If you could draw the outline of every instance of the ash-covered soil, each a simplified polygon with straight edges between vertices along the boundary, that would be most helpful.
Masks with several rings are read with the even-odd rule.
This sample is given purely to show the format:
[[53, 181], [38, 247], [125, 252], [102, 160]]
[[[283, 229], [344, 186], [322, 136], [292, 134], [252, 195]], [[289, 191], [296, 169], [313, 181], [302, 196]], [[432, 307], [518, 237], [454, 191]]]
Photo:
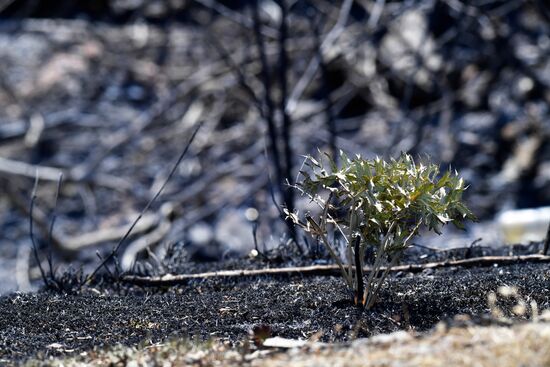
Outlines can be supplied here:
[[[125, 230], [157, 189], [198, 124], [205, 123], [184, 161], [156, 204], [146, 213], [151, 226], [135, 232], [121, 251], [123, 263], [132, 264], [145, 233], [153, 233], [148, 240], [149, 249], [159, 255], [164, 244], [184, 241], [195, 260], [224, 258], [226, 254], [242, 255], [251, 250], [255, 232], [260, 248], [277, 246], [287, 230], [271, 197], [272, 190], [280, 203], [285, 181], [294, 182], [304, 155], [343, 149], [350, 155], [393, 157], [405, 151], [416, 156], [428, 156], [443, 169], [457, 169], [470, 187], [463, 198], [484, 226], [470, 228], [457, 246], [483, 236], [485, 243], [498, 242], [498, 226], [493, 227], [495, 216], [504, 209], [550, 206], [550, 108], [549, 10], [545, 2], [493, 2], [467, 5], [433, 1], [381, 3], [373, 8], [369, 2], [355, 1], [347, 11], [340, 1], [290, 2], [286, 46], [288, 63], [279, 65], [285, 53], [279, 51], [279, 13], [271, 2], [259, 2], [262, 37], [256, 37], [251, 2], [223, 1], [230, 9], [209, 1], [150, 1], [68, 2], [33, 2], [14, 0], [0, 10], [0, 200], [0, 293], [31, 289], [40, 272], [29, 248], [28, 209], [36, 172], [46, 168], [36, 192], [35, 233], [42, 256], [47, 254], [52, 241], [55, 265], [93, 268], [97, 252], [108, 253]], [[281, 161], [292, 168], [278, 181], [276, 153], [268, 147], [281, 144]], [[268, 94], [276, 105], [271, 115], [280, 134], [270, 141]], [[283, 132], [282, 107], [289, 116], [288, 140]], [[267, 63], [264, 68], [257, 38], [264, 39]], [[296, 198], [296, 209], [309, 210], [308, 199]], [[323, 59], [313, 76], [308, 72], [309, 63]], [[57, 180], [62, 173], [64, 182], [57, 196]], [[48, 234], [52, 217], [56, 218], [52, 236]], [[333, 39], [319, 51], [319, 43]], [[273, 75], [271, 83], [264, 83], [266, 75]]]
[[[96, 266], [96, 251], [107, 254], [126, 229], [166, 177], [173, 162], [197, 125], [204, 124], [183, 164], [149, 212], [150, 228], [135, 232], [118, 254], [130, 264], [146, 255], [132, 251], [145, 241], [159, 259], [166, 245], [185, 243], [188, 261], [215, 260], [249, 252], [255, 238], [262, 250], [285, 242], [287, 230], [272, 200], [269, 172], [276, 173], [275, 153], [266, 155], [269, 95], [278, 103], [288, 78], [289, 99], [272, 113], [278, 127], [287, 109], [291, 122], [288, 140], [283, 133], [274, 140], [288, 144], [291, 183], [304, 155], [342, 148], [355, 155], [392, 157], [404, 150], [415, 155], [428, 155], [444, 167], [456, 168], [470, 186], [464, 201], [487, 224], [503, 209], [550, 205], [550, 108], [550, 78], [548, 9], [540, 2], [467, 5], [442, 2], [387, 3], [375, 11], [358, 1], [346, 13], [338, 2], [314, 2], [307, 10], [296, 1], [288, 20], [288, 67], [279, 66], [277, 13], [270, 2], [261, 2], [259, 22], [263, 33], [256, 32], [250, 6], [220, 11], [205, 2], [176, 2], [159, 10], [159, 2], [115, 2], [93, 9], [74, 4], [43, 6], [15, 0], [1, 10], [1, 15], [17, 15], [23, 19], [0, 20], [0, 188], [0, 292], [31, 289], [40, 272], [30, 249], [29, 216], [34, 219], [41, 261], [53, 250], [54, 265], [62, 269], [71, 264], [88, 272]], [[449, 268], [416, 274], [394, 273], [374, 310], [362, 312], [351, 305], [342, 280], [336, 277], [255, 278], [200, 281], [162, 290], [131, 287], [107, 282], [69, 294], [49, 293], [13, 294], [0, 297], [0, 365], [34, 356], [79, 353], [90, 348], [116, 344], [152, 343], [174, 335], [242, 341], [255, 325], [267, 325], [273, 335], [304, 339], [320, 331], [324, 341], [338, 341], [401, 329], [427, 330], [439, 321], [464, 313], [478, 321], [488, 312], [487, 293], [503, 285], [517, 285], [527, 301], [536, 300], [540, 308], [548, 308], [549, 271], [547, 264], [497, 267]], [[141, 274], [186, 273], [210, 270], [307, 265], [317, 259], [279, 258], [266, 263], [255, 260], [193, 264], [176, 255], [175, 261], [133, 269]], [[406, 264], [496, 254], [479, 246], [450, 253], [411, 251]], [[36, 172], [44, 167], [48, 177], [41, 177], [34, 216], [28, 210]], [[299, 87], [310, 62], [320, 57], [325, 60], [301, 92]], [[253, 40], [258, 35], [265, 40], [267, 64], [261, 67], [261, 48]], [[465, 243], [482, 235], [488, 244], [497, 231], [483, 229], [481, 235], [470, 233]], [[280, 82], [265, 83], [265, 74], [282, 75]], [[317, 45], [336, 33], [340, 34], [326, 47]], [[296, 208], [307, 209], [307, 202], [297, 199]], [[57, 196], [59, 174], [65, 178]]]
[[371, 310], [361, 310], [351, 304], [343, 282], [339, 277], [265, 277], [241, 279], [196, 281], [185, 285], [164, 289], [151, 289], [114, 285], [85, 289], [75, 294], [62, 294], [47, 292], [31, 294], [11, 294], [0, 299], [0, 362], [5, 363], [24, 360], [29, 357], [79, 353], [94, 348], [118, 344], [131, 345], [159, 342], [171, 337], [198, 337], [204, 340], [213, 338], [237, 342], [247, 339], [254, 326], [267, 326], [270, 335], [291, 338], [309, 338], [315, 335], [325, 341], [341, 341], [399, 330], [428, 330], [441, 321], [452, 321], [454, 316], [461, 314], [470, 315], [475, 322], [486, 322], [489, 311], [487, 295], [502, 286], [516, 286], [525, 301], [537, 301], [539, 309], [550, 308], [550, 269], [548, 264], [515, 264], [517, 265], [468, 268], [447, 268], [420, 274], [395, 273], [381, 292], [380, 302]]

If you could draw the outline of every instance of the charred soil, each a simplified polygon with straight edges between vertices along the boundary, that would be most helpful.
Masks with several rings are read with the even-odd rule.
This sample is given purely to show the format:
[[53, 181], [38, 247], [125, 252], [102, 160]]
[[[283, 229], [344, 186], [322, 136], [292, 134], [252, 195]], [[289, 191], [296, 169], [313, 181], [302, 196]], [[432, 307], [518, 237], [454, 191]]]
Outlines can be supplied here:
[[[203, 340], [216, 339], [238, 342], [248, 339], [253, 329], [259, 326], [267, 335], [291, 338], [317, 338], [329, 342], [338, 342], [400, 330], [424, 331], [432, 328], [439, 322], [455, 323], [455, 315], [468, 315], [471, 323], [490, 323], [487, 295], [502, 286], [515, 286], [527, 301], [536, 301], [540, 309], [550, 308], [550, 266], [543, 264], [517, 264], [504, 266], [452, 267], [427, 270], [419, 274], [400, 272], [393, 274], [385, 285], [378, 303], [370, 310], [360, 310], [352, 304], [341, 278], [329, 276], [271, 276], [225, 279], [194, 280], [186, 284], [160, 289], [106, 283], [100, 286], [86, 288], [73, 294], [61, 294], [44, 291], [33, 294], [11, 294], [0, 299], [0, 361], [5, 362], [21, 361], [27, 358], [78, 353], [95, 348], [119, 344], [128, 345], [159, 342], [172, 337], [197, 337]], [[441, 252], [427, 256], [420, 251], [409, 255], [407, 260], [426, 261], [429, 256], [444, 257]], [[509, 250], [477, 249], [485, 254], [497, 255]], [[465, 251], [445, 252], [447, 258], [459, 258]], [[512, 249], [514, 254], [526, 253], [525, 246]], [[253, 266], [250, 262], [243, 261], [242, 265]]]

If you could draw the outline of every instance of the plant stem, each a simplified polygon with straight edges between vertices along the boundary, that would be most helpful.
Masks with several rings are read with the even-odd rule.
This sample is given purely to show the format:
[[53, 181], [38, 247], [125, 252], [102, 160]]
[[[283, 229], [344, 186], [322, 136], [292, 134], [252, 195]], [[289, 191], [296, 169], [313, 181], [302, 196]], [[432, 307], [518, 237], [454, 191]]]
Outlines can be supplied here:
[[367, 299], [367, 303], [371, 296], [373, 285], [373, 281], [378, 275], [382, 260], [385, 253], [385, 249], [388, 243], [391, 234], [397, 222], [392, 222], [384, 238], [381, 242], [377, 252], [375, 260], [367, 282], [367, 287], [365, 291], [365, 296]]
[[367, 302], [368, 303], [372, 293], [373, 285], [374, 280], [378, 273], [381, 266], [383, 255], [382, 255], [384, 252], [382, 247], [379, 247], [379, 251], [377, 251], [376, 257], [371, 272], [370, 271], [369, 277], [367, 281], [367, 288], [365, 289], [365, 293], [364, 298], [366, 298]]
[[332, 247], [326, 235], [326, 228], [321, 229], [314, 219], [307, 215], [306, 214], [306, 219], [311, 226], [312, 226], [314, 230], [312, 233], [319, 236], [332, 257], [336, 262], [342, 273], [344, 280], [349, 288], [349, 289], [353, 289], [353, 282], [351, 276], [347, 273], [346, 268], [342, 262], [340, 258], [336, 253]]
[[378, 282], [374, 291], [375, 292], [371, 292], [371, 296], [369, 301], [366, 306], [368, 310], [369, 309], [373, 306], [376, 301], [381, 286], [383, 282], [387, 276], [392, 267], [396, 265], [397, 262], [401, 256], [403, 252], [399, 251], [395, 256], [393, 256], [392, 260], [388, 266], [387, 266]]
[[346, 273], [346, 268], [342, 262], [341, 261], [339, 257], [333, 249], [328, 240], [324, 234], [320, 236], [324, 244], [327, 248], [341, 270], [346, 283], [350, 289], [353, 289], [353, 282], [352, 282], [350, 274]]
[[358, 234], [354, 238], [355, 263], [356, 287], [354, 301], [355, 305], [361, 304], [363, 307], [365, 304], [364, 289], [363, 272], [361, 258], [360, 243], [361, 245], [361, 238]]

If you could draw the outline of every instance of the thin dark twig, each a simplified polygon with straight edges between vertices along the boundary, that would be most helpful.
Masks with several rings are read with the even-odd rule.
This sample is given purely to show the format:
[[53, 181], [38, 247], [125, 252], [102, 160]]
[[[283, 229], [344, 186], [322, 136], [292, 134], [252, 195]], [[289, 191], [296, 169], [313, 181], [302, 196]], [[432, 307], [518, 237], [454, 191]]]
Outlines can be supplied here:
[[544, 244], [542, 251], [542, 254], [547, 256], [550, 245], [550, 223], [547, 230], [547, 232]]
[[[293, 155], [290, 136], [290, 132], [292, 125], [292, 120], [289, 114], [286, 110], [287, 97], [288, 93], [288, 73], [289, 67], [288, 54], [286, 45], [288, 36], [288, 9], [285, 0], [279, 0], [279, 4], [281, 11], [281, 18], [278, 41], [279, 45], [279, 63], [278, 68], [281, 93], [279, 104], [279, 109], [282, 115], [283, 124], [282, 125], [282, 139], [284, 158], [284, 173], [286, 181], [290, 181], [292, 174], [292, 170], [293, 166], [292, 161]], [[294, 212], [294, 192], [290, 185], [285, 185], [283, 194], [285, 205], [290, 212]], [[293, 240], [297, 242], [296, 230], [294, 226], [290, 224], [290, 235]]]
[[89, 276], [86, 277], [84, 283], [88, 282], [95, 277], [96, 273], [103, 267], [113, 258], [115, 257], [123, 243], [129, 236], [137, 224], [144, 214], [156, 200], [160, 195], [178, 168], [189, 149], [203, 123], [201, 121], [193, 132], [188, 142], [172, 168], [169, 174], [159, 189], [152, 198], [148, 202], [125, 234], [119, 241], [110, 253]]
[[[114, 275], [111, 271], [109, 267], [105, 264], [104, 267], [108, 274], [114, 279], [116, 279]], [[103, 261], [104, 259], [101, 255], [99, 251], [96, 251], [96, 255], [100, 261]]]
[[55, 224], [57, 217], [57, 206], [64, 174], [60, 173], [59, 178], [57, 184], [53, 207], [52, 212], [52, 217], [49, 228], [48, 233], [48, 254], [47, 258], [49, 269], [49, 274], [51, 278], [55, 281], [55, 273], [53, 268], [52, 255], [53, 232]]
[[320, 25], [322, 18], [317, 24], [312, 20], [312, 25], [314, 36], [315, 47], [317, 52], [318, 61], [322, 79], [322, 84], [323, 98], [325, 102], [325, 114], [329, 135], [329, 148], [332, 160], [338, 165], [337, 143], [336, 142], [337, 136], [332, 99], [330, 95], [330, 89], [328, 71], [322, 49], [320, 32]]
[[[287, 20], [288, 16], [287, 7], [284, 0], [280, 0], [278, 1], [281, 11], [281, 18], [278, 41], [279, 45], [279, 66], [278, 64], [279, 79], [281, 94], [279, 102], [279, 108], [281, 111], [283, 120], [282, 135], [284, 147], [285, 169], [285, 176], [290, 181], [292, 164], [291, 161], [290, 130], [292, 122], [289, 114], [285, 110], [288, 91], [288, 80], [287, 73], [289, 68], [288, 61], [288, 57], [286, 45], [288, 34], [288, 29]], [[292, 193], [291, 189], [286, 192]], [[293, 203], [285, 203], [289, 205]], [[290, 211], [292, 208], [288, 207]]]
[[252, 100], [254, 104], [258, 110], [261, 116], [265, 118], [265, 112], [262, 105], [261, 101], [253, 90], [253, 89], [247, 81], [245, 75], [226, 50], [216, 38], [209, 33], [207, 33], [207, 39], [212, 45], [219, 54], [223, 61], [231, 71], [232, 70], [236, 75], [238, 83], [244, 91]]
[[[278, 211], [280, 216], [283, 220], [289, 230], [290, 232], [291, 230], [291, 226], [293, 230], [294, 225], [289, 221], [285, 219], [285, 214], [280, 204], [277, 202], [273, 188], [273, 183], [271, 178], [271, 174], [268, 166], [267, 170], [268, 178], [268, 186], [270, 194], [271, 199], [273, 203]], [[303, 256], [304, 252], [301, 247], [297, 241], [294, 241], [299, 252]], [[267, 149], [264, 149], [264, 153], [266, 156], [266, 161], [267, 159]]]
[[264, 42], [261, 32], [261, 21], [259, 11], [259, 0], [252, 1], [253, 28], [255, 40], [259, 55], [261, 66], [261, 76], [264, 89], [263, 99], [266, 107], [265, 115], [264, 117], [268, 126], [268, 132], [270, 143], [270, 149], [275, 169], [275, 176], [278, 188], [282, 195], [284, 191], [283, 186], [283, 177], [280, 150], [278, 144], [278, 133], [275, 121], [275, 106], [271, 97], [272, 85], [270, 74], [269, 65], [267, 59]]
[[33, 212], [37, 196], [36, 193], [38, 187], [39, 179], [38, 173], [35, 177], [35, 180], [30, 203], [29, 214], [29, 231], [32, 245], [33, 249], [33, 253], [41, 274], [41, 276], [46, 287], [49, 287], [50, 284], [47, 277], [45, 272], [41, 264], [38, 252], [38, 247], [34, 235], [34, 227]]

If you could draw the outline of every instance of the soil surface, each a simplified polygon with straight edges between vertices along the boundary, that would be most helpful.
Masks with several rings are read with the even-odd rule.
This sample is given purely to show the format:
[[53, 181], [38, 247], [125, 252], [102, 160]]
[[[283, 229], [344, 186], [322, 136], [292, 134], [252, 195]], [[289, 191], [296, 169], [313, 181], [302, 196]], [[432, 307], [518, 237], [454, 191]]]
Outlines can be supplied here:
[[[447, 365], [455, 367], [495, 367], [550, 366], [550, 310], [546, 318], [543, 314], [534, 322], [522, 322], [504, 326], [495, 325], [485, 326], [458, 326], [448, 327], [442, 324], [427, 333], [404, 331], [357, 339], [352, 342], [331, 344], [276, 338], [267, 339], [261, 349], [245, 344], [236, 349], [225, 343], [202, 343], [185, 339], [176, 339], [159, 344], [134, 347], [117, 346], [83, 353], [73, 356], [49, 357], [46, 363], [50, 367], [94, 367], [128, 365], [128, 361], [140, 366], [174, 366], [275, 367], [331, 367], [335, 366], [358, 367], [392, 366], [409, 367], [435, 367]], [[25, 367], [43, 366], [45, 362], [39, 359], [32, 359], [25, 363]]]
[[[109, 280], [74, 291], [74, 274], [63, 278], [68, 292], [6, 293], [32, 290], [50, 253], [59, 275], [70, 265], [89, 274], [97, 265], [97, 253], [106, 256], [166, 178], [176, 158], [197, 126], [203, 126], [180, 167], [157, 201], [144, 214], [149, 225], [135, 230], [118, 254], [125, 270], [146, 257], [150, 259], [131, 269], [136, 275], [188, 274], [206, 271], [327, 264], [325, 254], [303, 257], [283, 252], [265, 262], [260, 254], [255, 259], [218, 261], [249, 254], [254, 243], [262, 252], [288, 242], [288, 230], [274, 202], [286, 202], [286, 180], [292, 183], [305, 155], [342, 150], [367, 157], [393, 157], [403, 152], [432, 157], [435, 163], [458, 170], [469, 186], [464, 201], [482, 222], [456, 241], [460, 247], [481, 236], [485, 244], [501, 244], [495, 215], [510, 208], [533, 208], [550, 205], [550, 74], [549, 11], [542, 1], [469, 5], [441, 2], [377, 2], [375, 9], [356, 0], [347, 10], [338, 2], [293, 2], [284, 30], [284, 16], [268, 2], [260, 2], [259, 18], [244, 1], [171, 1], [61, 2], [14, 0], [0, 9], [0, 295], [0, 336], [0, 365], [56, 355], [73, 355], [110, 345], [147, 345], [173, 337], [194, 337], [238, 343], [249, 338], [251, 330], [289, 338], [317, 338], [330, 343], [399, 330], [424, 331], [459, 314], [471, 315], [475, 323], [489, 322], [488, 294], [505, 285], [517, 286], [527, 305], [536, 300], [540, 309], [549, 308], [550, 271], [548, 264], [433, 268], [419, 274], [393, 272], [373, 310], [363, 311], [353, 306], [341, 278], [329, 276], [256, 277], [194, 281], [176, 287], [142, 288]], [[492, 249], [476, 246], [446, 252], [413, 248], [402, 261], [406, 264], [463, 259], [487, 255], [532, 254], [541, 250], [538, 246]], [[453, 248], [453, 240], [424, 236], [424, 245]], [[32, 256], [28, 219], [32, 218], [39, 255]], [[298, 198], [288, 206], [308, 211], [309, 199]], [[319, 59], [320, 65], [307, 82], [310, 62]], [[317, 244], [311, 240], [304, 253], [315, 253]], [[33, 213], [28, 207], [34, 191], [37, 197]], [[276, 136], [270, 137], [270, 119], [276, 123]], [[40, 171], [40, 184], [33, 190], [36, 172]]]
[[[382, 290], [379, 303], [371, 310], [361, 310], [353, 306], [341, 278], [328, 276], [318, 277], [261, 277], [225, 280], [215, 279], [191, 282], [185, 285], [163, 289], [155, 289], [116, 284], [108, 284], [87, 288], [73, 294], [62, 294], [45, 291], [33, 294], [13, 294], [0, 298], [0, 363], [20, 361], [32, 357], [44, 358], [51, 355], [76, 354], [94, 348], [119, 344], [128, 345], [160, 342], [172, 337], [198, 337], [204, 341], [212, 338], [236, 342], [246, 340], [254, 329], [260, 328], [267, 335], [301, 339], [315, 337], [328, 342], [342, 341], [400, 330], [424, 331], [433, 327], [440, 321], [452, 322], [454, 315], [469, 314], [476, 323], [489, 323], [487, 295], [502, 286], [516, 286], [524, 300], [537, 302], [539, 309], [550, 309], [550, 267], [546, 264], [516, 264], [516, 265], [467, 268], [452, 267], [435, 270], [431, 269], [419, 274], [395, 273]], [[526, 252], [526, 246], [507, 249], [482, 250], [494, 254], [500, 254], [504, 251]], [[453, 254], [446, 252], [447, 257], [458, 258], [456, 250]], [[515, 302], [509, 301], [506, 309], [511, 309]]]
[[[279, 13], [271, 2], [260, 2], [260, 27], [255, 27], [250, 1], [11, 1], [0, 9], [0, 195], [0, 294], [33, 290], [33, 282], [40, 277], [29, 236], [29, 204], [36, 172], [46, 168], [36, 192], [35, 234], [43, 262], [52, 245], [55, 266], [95, 267], [96, 251], [107, 254], [160, 185], [196, 127], [204, 123], [178, 171], [147, 214], [149, 226], [135, 231], [120, 251], [126, 265], [133, 261], [146, 233], [149, 249], [159, 257], [167, 243], [184, 242], [194, 260], [217, 260], [250, 252], [256, 234], [259, 248], [271, 248], [287, 241], [288, 230], [273, 202], [271, 192], [281, 204], [286, 182], [295, 180], [304, 155], [343, 149], [350, 155], [394, 157], [405, 151], [457, 170], [469, 186], [463, 199], [484, 225], [470, 227], [464, 236], [444, 244], [461, 246], [481, 236], [487, 244], [501, 241], [495, 218], [502, 210], [550, 205], [550, 104], [549, 11], [541, 2], [494, 2], [456, 6], [442, 1], [390, 2], [375, 12], [367, 2], [355, 1], [346, 13], [341, 1], [290, 2], [286, 58], [279, 50]], [[295, 209], [310, 210], [309, 199], [296, 197]], [[277, 160], [292, 167], [278, 180]], [[320, 56], [323, 61], [314, 76], [306, 69]], [[268, 120], [274, 119], [277, 134], [272, 145]], [[289, 131], [283, 128], [282, 99], [289, 119]], [[266, 52], [264, 64], [257, 38], [264, 39]], [[57, 180], [62, 173], [64, 181], [57, 196]], [[49, 235], [50, 221], [56, 217], [53, 236]], [[333, 39], [318, 52], [319, 42]], [[256, 37], [256, 28], [262, 28], [263, 37]], [[269, 151], [280, 143], [281, 152]], [[270, 84], [263, 76], [273, 75]]]

